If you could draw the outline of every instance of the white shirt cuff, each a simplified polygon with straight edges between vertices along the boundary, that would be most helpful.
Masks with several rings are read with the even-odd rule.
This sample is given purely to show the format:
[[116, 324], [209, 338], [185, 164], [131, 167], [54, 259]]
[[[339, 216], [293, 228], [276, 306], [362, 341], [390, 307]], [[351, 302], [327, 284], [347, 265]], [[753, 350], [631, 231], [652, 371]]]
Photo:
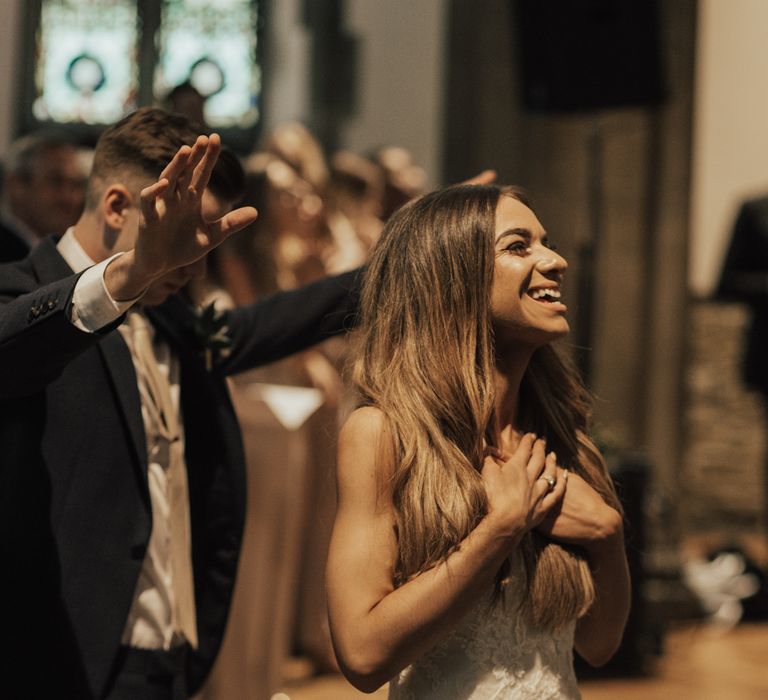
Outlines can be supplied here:
[[125, 301], [117, 301], [112, 298], [107, 289], [104, 279], [104, 275], [106, 268], [111, 261], [124, 253], [120, 252], [87, 269], [78, 280], [73, 292], [73, 300], [70, 317], [73, 324], [82, 330], [91, 333], [96, 332], [117, 319], [139, 300], [141, 296]]

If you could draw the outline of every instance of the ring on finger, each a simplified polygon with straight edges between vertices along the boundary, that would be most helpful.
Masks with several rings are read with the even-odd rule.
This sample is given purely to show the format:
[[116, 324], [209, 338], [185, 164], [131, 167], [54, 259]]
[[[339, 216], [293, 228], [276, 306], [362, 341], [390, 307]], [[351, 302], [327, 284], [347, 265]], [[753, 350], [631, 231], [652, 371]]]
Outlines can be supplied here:
[[542, 475], [538, 478], [542, 480], [543, 480], [547, 483], [549, 490], [555, 489], [554, 488], [556, 483], [556, 479], [553, 477], [549, 475]]

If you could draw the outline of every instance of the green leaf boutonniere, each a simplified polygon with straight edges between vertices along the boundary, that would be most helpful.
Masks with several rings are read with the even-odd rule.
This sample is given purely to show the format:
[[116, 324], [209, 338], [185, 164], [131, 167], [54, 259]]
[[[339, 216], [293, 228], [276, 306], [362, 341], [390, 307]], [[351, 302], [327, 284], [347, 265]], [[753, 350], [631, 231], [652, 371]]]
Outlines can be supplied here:
[[202, 351], [207, 371], [211, 371], [215, 360], [226, 357], [230, 354], [231, 340], [227, 323], [228, 316], [225, 311], [218, 312], [215, 307], [215, 301], [200, 309], [195, 323], [194, 330]]

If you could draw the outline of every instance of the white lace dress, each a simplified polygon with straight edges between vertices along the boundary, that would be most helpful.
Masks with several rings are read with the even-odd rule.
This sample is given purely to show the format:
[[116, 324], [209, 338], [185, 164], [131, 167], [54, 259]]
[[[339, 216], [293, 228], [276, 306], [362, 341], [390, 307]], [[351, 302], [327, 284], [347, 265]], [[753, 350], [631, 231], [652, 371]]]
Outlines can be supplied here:
[[535, 630], [517, 608], [522, 594], [522, 584], [514, 578], [504, 587], [504, 604], [490, 604], [491, 595], [479, 602], [451, 633], [429, 652], [390, 682], [389, 700], [579, 700], [580, 696], [574, 672], [572, 655], [575, 621], [554, 632]]

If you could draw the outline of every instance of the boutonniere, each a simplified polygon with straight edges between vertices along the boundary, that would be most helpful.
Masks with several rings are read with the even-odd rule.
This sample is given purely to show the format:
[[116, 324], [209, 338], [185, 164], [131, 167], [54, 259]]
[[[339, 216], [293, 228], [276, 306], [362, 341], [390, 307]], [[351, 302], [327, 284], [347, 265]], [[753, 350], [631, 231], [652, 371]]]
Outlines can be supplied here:
[[227, 314], [224, 310], [220, 312], [215, 309], [215, 301], [203, 307], [198, 311], [194, 329], [195, 334], [201, 348], [207, 372], [211, 370], [215, 360], [229, 356], [232, 341], [227, 323]]

